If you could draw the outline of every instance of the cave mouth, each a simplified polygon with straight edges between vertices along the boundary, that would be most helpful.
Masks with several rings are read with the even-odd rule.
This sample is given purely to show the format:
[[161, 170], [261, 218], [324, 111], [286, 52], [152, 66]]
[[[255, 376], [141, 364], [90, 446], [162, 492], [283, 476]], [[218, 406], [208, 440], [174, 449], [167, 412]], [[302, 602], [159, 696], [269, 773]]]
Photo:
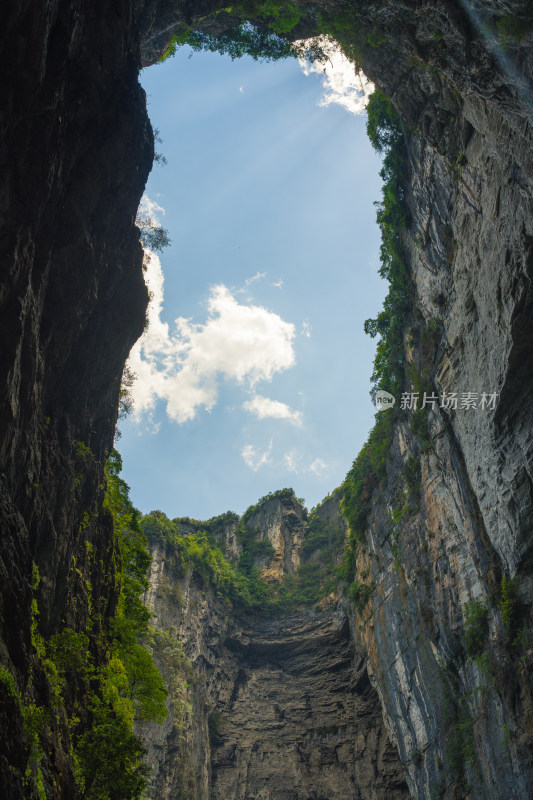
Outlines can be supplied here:
[[[142, 360], [130, 360], [140, 386], [134, 387], [135, 415], [121, 424], [124, 473], [135, 503], [146, 513], [156, 506], [173, 515], [206, 519], [229, 507], [240, 512], [268, 491], [291, 485], [310, 507], [341, 483], [372, 424], [374, 409], [368, 393], [374, 344], [363, 332], [364, 319], [380, 309], [385, 285], [378, 275], [379, 234], [373, 204], [380, 196], [380, 160], [365, 135], [366, 114], [352, 112], [363, 95], [347, 84], [349, 70], [355, 78], [357, 70], [345, 60], [329, 77], [330, 90], [323, 87], [323, 72], [303, 69], [296, 59], [265, 63], [208, 53], [188, 53], [184, 47], [174, 58], [141, 72], [159, 152], [146, 191], [143, 212], [167, 230], [172, 245], [155, 255], [144, 275], [160, 307], [149, 312], [150, 324], [143, 340], [164, 336]], [[204, 375], [195, 382], [175, 378], [184, 367]], [[247, 335], [259, 338], [256, 356], [247, 349]], [[165, 374], [160, 354], [175, 361]], [[218, 373], [207, 365], [215, 357], [222, 363]], [[324, 98], [334, 85], [336, 102]], [[191, 348], [190, 358], [183, 359], [183, 344]], [[177, 315], [191, 323], [174, 326]], [[197, 392], [198, 401], [186, 399], [187, 392]], [[150, 395], [149, 381], [161, 390]], [[335, 401], [336, 415], [328, 413]]]

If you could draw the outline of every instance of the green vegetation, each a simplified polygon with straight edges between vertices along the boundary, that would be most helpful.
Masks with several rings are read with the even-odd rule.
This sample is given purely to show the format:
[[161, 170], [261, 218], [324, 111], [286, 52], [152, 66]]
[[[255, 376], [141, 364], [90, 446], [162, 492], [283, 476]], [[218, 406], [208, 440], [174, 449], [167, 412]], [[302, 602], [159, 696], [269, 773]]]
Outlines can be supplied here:
[[[92, 610], [90, 573], [96, 549], [90, 541], [86, 541], [87, 569], [85, 574], [74, 562], [73, 571], [86, 587], [90, 614], [86, 633], [66, 627], [46, 640], [40, 631], [38, 602], [35, 595], [32, 606], [32, 640], [35, 675], [46, 679], [52, 704], [46, 709], [37, 705], [31, 697], [20, 697], [16, 688], [2, 672], [0, 676], [8, 682], [11, 695], [19, 704], [30, 748], [26, 779], [28, 785], [32, 784], [39, 797], [46, 798], [41, 766], [44, 754], [42, 741], [49, 740], [52, 729], [62, 738], [64, 751], [69, 752], [79, 794], [89, 800], [136, 800], [144, 794], [149, 766], [144, 762], [144, 749], [133, 728], [135, 720], [161, 720], [168, 714], [164, 703], [167, 693], [150, 651], [140, 643], [149, 635], [149, 613], [142, 604], [141, 595], [147, 588], [147, 574], [150, 558], [139, 522], [139, 514], [130, 502], [128, 486], [119, 476], [122, 462], [118, 453], [112, 452], [106, 468], [107, 488], [104, 507], [112, 516], [115, 547], [114, 562], [116, 603], [111, 620], [107, 609]], [[82, 443], [77, 444], [77, 455], [85, 462], [93, 458], [91, 451]], [[33, 565], [32, 587], [37, 594], [40, 581], [39, 569]], [[83, 698], [83, 705], [72, 705], [75, 696]], [[87, 521], [80, 526], [80, 531], [87, 527]]]
[[367, 441], [361, 450], [343, 484], [343, 510], [350, 528], [350, 543], [354, 546], [365, 541], [366, 518], [370, 509], [372, 492], [386, 476], [386, 463], [391, 443], [394, 418], [392, 413], [387, 411], [376, 414], [376, 421]]
[[506, 46], [512, 41], [521, 42], [527, 36], [533, 32], [533, 23], [532, 19], [526, 20], [511, 14], [505, 14], [500, 18], [496, 24], [497, 31]]
[[[401, 234], [407, 222], [404, 200], [404, 187], [406, 179], [404, 139], [399, 118], [390, 101], [378, 88], [371, 97], [368, 106], [367, 133], [374, 148], [385, 155], [381, 176], [384, 181], [377, 217], [382, 234], [380, 274], [389, 281], [389, 291], [382, 310], [377, 318], [365, 321], [365, 331], [372, 336], [380, 336], [374, 363], [372, 396], [381, 388], [398, 396], [405, 384], [404, 363], [403, 332], [411, 306], [411, 294], [410, 281], [404, 259], [401, 241]], [[353, 581], [357, 548], [365, 539], [366, 524], [373, 490], [386, 478], [386, 463], [392, 440], [395, 410], [388, 410], [376, 414], [376, 423], [343, 484], [343, 509], [351, 530], [340, 577], [349, 582]], [[416, 473], [409, 477], [414, 489]]]
[[153, 251], [157, 251], [161, 252], [164, 248], [169, 246], [171, 243], [168, 233], [168, 231], [161, 226], [158, 226], [151, 222], [144, 222], [143, 224], [138, 226], [140, 231], [140, 239], [144, 247]]
[[473, 721], [468, 704], [466, 694], [462, 692], [459, 676], [451, 665], [441, 668], [441, 674], [444, 698], [444, 723], [447, 731], [446, 748], [446, 763], [449, 773], [456, 779], [462, 779], [465, 773], [465, 769], [477, 766], [473, 726]]
[[[165, 156], [161, 153], [156, 151], [154, 154], [154, 162], [160, 166], [167, 166], [167, 160]], [[159, 129], [155, 128], [153, 131], [154, 143], [162, 144], [163, 142], [162, 138], [161, 138]]]
[[[246, 548], [238, 566], [231, 563], [214, 540], [213, 529], [218, 522], [218, 517], [211, 521], [211, 530], [201, 527], [201, 522], [193, 526], [197, 529], [190, 535], [183, 531], [182, 519], [170, 520], [162, 511], [153, 511], [142, 519], [143, 529], [149, 540], [163, 544], [166, 550], [166, 562], [177, 578], [183, 578], [190, 569], [193, 579], [204, 589], [211, 587], [219, 598], [225, 600], [233, 606], [260, 609], [266, 604], [273, 593], [268, 584], [259, 576], [259, 571], [252, 567]], [[253, 537], [241, 530], [242, 543], [246, 542], [253, 548]]]
[[143, 640], [147, 648], [153, 655], [155, 661], [166, 677], [166, 686], [169, 693], [175, 729], [181, 732], [185, 719], [191, 714], [191, 706], [188, 700], [188, 691], [189, 685], [188, 680], [192, 678], [192, 668], [186, 657], [182, 646], [177, 637], [177, 631], [174, 627], [169, 631], [158, 628], [150, 628], [148, 635]]
[[379, 335], [379, 339], [372, 378], [372, 395], [381, 388], [399, 397], [405, 381], [403, 334], [405, 323], [412, 307], [412, 287], [404, 256], [401, 237], [407, 223], [407, 215], [404, 199], [404, 188], [407, 176], [404, 138], [399, 118], [391, 102], [378, 88], [371, 97], [367, 108], [368, 114], [367, 131], [370, 141], [378, 153], [385, 154], [383, 165], [380, 175], [384, 182], [382, 190], [382, 200], [378, 205], [377, 221], [382, 235], [380, 254], [381, 266], [379, 272], [389, 283], [389, 291], [384, 302], [384, 308], [376, 318], [365, 321], [365, 332], [373, 337]]
[[409, 426], [412, 433], [419, 438], [425, 451], [429, 448], [431, 441], [429, 430], [429, 423], [427, 410], [425, 407], [411, 412]]
[[243, 549], [238, 565], [238, 570], [250, 578], [254, 577], [254, 564], [257, 560], [262, 561], [266, 564], [271, 560], [275, 553], [275, 549], [268, 539], [257, 539], [258, 531], [247, 527], [245, 523], [240, 523], [237, 529], [237, 534]]
[[143, 606], [140, 596], [148, 586], [146, 577], [150, 559], [139, 523], [139, 515], [129, 499], [129, 489], [119, 475], [122, 466], [120, 456], [114, 450], [106, 467], [107, 491], [104, 506], [112, 515], [117, 557], [116, 570], [118, 600], [106, 642], [107, 659], [102, 663], [96, 663], [91, 634], [102, 638], [104, 626], [97, 618], [92, 619], [89, 636], [67, 629], [52, 637], [47, 645], [47, 652], [56, 669], [61, 690], [77, 682], [85, 686], [90, 724], [83, 724], [74, 716], [71, 720], [72, 751], [79, 786], [89, 800], [107, 800], [111, 798], [139, 798], [145, 789], [148, 767], [143, 760], [144, 748], [133, 730], [135, 720], [161, 720], [167, 714], [164, 702], [167, 693], [150, 653], [139, 642], [148, 631], [149, 612]]
[[119, 396], [119, 401], [118, 420], [123, 420], [133, 411], [133, 403], [132, 388], [137, 375], [129, 368], [128, 364], [125, 364], [122, 375]]
[[[242, 517], [242, 522], [246, 525], [249, 521], [266, 502], [274, 498], [280, 499], [293, 499], [295, 496], [293, 488], [284, 488], [267, 494], [262, 497], [254, 504], [249, 507], [244, 513]], [[296, 498], [303, 507], [304, 503], [302, 498]]]
[[45, 708], [38, 706], [31, 700], [24, 700], [19, 691], [12, 674], [5, 666], [0, 666], [0, 684], [3, 689], [4, 693], [21, 716], [24, 729], [29, 747], [27, 763], [24, 778], [24, 785], [30, 793], [35, 792], [39, 800], [46, 800], [46, 795], [41, 768], [41, 764], [44, 754], [40, 738], [46, 726], [47, 712]]
[[[412, 286], [403, 251], [402, 234], [408, 223], [404, 192], [407, 177], [405, 143], [400, 121], [391, 101], [377, 88], [369, 100], [367, 130], [370, 141], [377, 152], [384, 155], [383, 167], [380, 173], [383, 180], [382, 199], [378, 204], [377, 220], [382, 234], [380, 275], [389, 281], [389, 290], [382, 310], [375, 319], [365, 321], [365, 332], [372, 336], [379, 336], [372, 378], [372, 397], [379, 390], [385, 390], [399, 397], [406, 383], [404, 344], [404, 330], [412, 308]], [[386, 468], [397, 410], [387, 410], [376, 414], [376, 421], [367, 441], [356, 459], [342, 486], [343, 495], [342, 507], [349, 526], [349, 536], [342, 563], [338, 571], [339, 576], [347, 585], [347, 592], [358, 610], [362, 610], [372, 593], [373, 585], [362, 580], [356, 574], [357, 549], [365, 542], [367, 518], [370, 511], [373, 492], [386, 482]], [[393, 549], [396, 555], [395, 568], [401, 569], [398, 542], [399, 534], [406, 518], [418, 510], [421, 475], [419, 458], [411, 456], [406, 465], [405, 474], [407, 491], [399, 494], [391, 514]], [[424, 442], [429, 439], [426, 411], [422, 415], [413, 413], [411, 421], [415, 432]]]
[[386, 478], [386, 463], [391, 444], [394, 419], [393, 411], [386, 411], [376, 415], [376, 422], [365, 444], [356, 459], [342, 486], [343, 496], [341, 504], [349, 526], [349, 535], [342, 562], [338, 572], [340, 579], [351, 585], [355, 575], [357, 550], [365, 541], [367, 517], [371, 507], [372, 492]]
[[409, 456], [408, 460], [405, 466], [405, 476], [408, 492], [408, 498], [412, 511], [414, 512], [418, 511], [419, 507], [421, 484], [421, 470], [420, 459], [415, 456]]
[[140, 240], [144, 247], [153, 251], [160, 252], [171, 244], [168, 231], [158, 224], [145, 212], [139, 211], [135, 222], [139, 230]]
[[[320, 36], [335, 41], [356, 67], [361, 64], [365, 49], [379, 47], [387, 42], [385, 35], [361, 24], [352, 9], [335, 7], [334, 9], [309, 7], [286, 0], [243, 0], [234, 5], [219, 9], [212, 14], [197, 18], [191, 25], [182, 22], [176, 28], [169, 46], [159, 61], [164, 61], [175, 54], [179, 47], [186, 44], [198, 51], [203, 50], [229, 55], [232, 59], [247, 55], [257, 60], [275, 60], [291, 57], [305, 57], [312, 61], [326, 58], [320, 43]], [[214, 28], [222, 32], [211, 33]]]
[[220, 746], [224, 741], [224, 719], [221, 713], [213, 710], [208, 716], [208, 727], [210, 743], [212, 747]]
[[356, 608], [360, 613], [368, 601], [373, 592], [374, 588], [374, 584], [366, 584], [356, 578], [353, 580], [348, 589], [348, 596]]
[[519, 584], [517, 579], [511, 579], [504, 575], [501, 580], [500, 589], [500, 606], [502, 619], [507, 629], [514, 632], [518, 624], [518, 609], [519, 603], [518, 590]]
[[3, 687], [4, 691], [15, 704], [20, 705], [20, 695], [12, 674], [4, 665], [0, 665], [0, 683]]
[[501, 615], [506, 631], [506, 635], [507, 645], [519, 651], [526, 648], [530, 639], [530, 633], [523, 617], [523, 605], [519, 595], [520, 579], [517, 575], [513, 580], [503, 575], [500, 585], [500, 596], [499, 600]]
[[430, 796], [431, 800], [444, 800], [445, 795], [446, 791], [446, 781], [444, 777], [441, 777], [431, 788]]
[[296, 574], [285, 576], [283, 582], [279, 582], [276, 588], [276, 609], [280, 611], [296, 608], [303, 605], [313, 605], [333, 591], [338, 583], [332, 562], [326, 560], [301, 564]]
[[270, 593], [267, 584], [256, 575], [254, 570], [250, 570], [248, 575], [239, 570], [226, 557], [210, 532], [200, 529], [191, 534], [184, 533], [179, 520], [170, 520], [162, 511], [154, 511], [142, 518], [142, 525], [148, 540], [164, 544], [166, 552], [166, 562], [177, 578], [183, 578], [190, 569], [193, 578], [204, 590], [211, 586], [218, 598], [225, 600], [235, 607], [244, 607], [255, 608], [260, 607]]
[[[148, 539], [165, 547], [165, 561], [176, 581], [190, 573], [197, 584], [205, 589], [211, 588], [219, 599], [223, 600], [236, 609], [246, 609], [261, 613], [276, 613], [302, 605], [315, 603], [334, 589], [338, 581], [334, 567], [334, 559], [342, 547], [344, 536], [342, 530], [326, 525], [317, 508], [305, 519], [303, 557], [312, 561], [303, 563], [295, 574], [286, 576], [281, 580], [263, 578], [257, 564], [268, 564], [274, 554], [274, 549], [268, 539], [259, 539], [253, 521], [263, 504], [273, 498], [296, 500], [292, 489], [283, 489], [265, 496], [247, 510], [241, 520], [232, 511], [204, 523], [186, 518], [171, 520], [161, 511], [154, 511], [142, 518], [142, 526]], [[232, 561], [223, 550], [221, 535], [224, 529], [233, 526], [243, 551], [237, 560]], [[173, 591], [170, 578], [169, 586], [164, 589], [168, 595]]]
[[302, 558], [306, 560], [312, 557], [316, 553], [320, 553], [321, 560], [334, 558], [341, 548], [344, 542], [344, 535], [342, 529], [326, 522], [323, 517], [319, 512], [320, 506], [310, 512], [306, 521], [303, 545], [301, 551]]
[[[150, 558], [140, 526], [138, 513], [131, 503], [127, 484], [119, 477], [122, 465], [119, 454], [113, 450], [106, 467], [107, 489], [104, 507], [111, 513], [118, 559], [116, 566], [118, 600], [107, 638], [107, 661], [97, 665], [92, 656], [92, 643], [86, 635], [66, 629], [51, 639], [49, 650], [60, 676], [70, 673], [70, 679], [85, 682], [88, 692], [87, 701], [90, 717], [89, 727], [72, 725], [73, 750], [78, 782], [86, 798], [93, 800], [106, 800], [110, 798], [139, 798], [145, 789], [148, 767], [143, 760], [144, 748], [133, 730], [135, 720], [162, 720], [167, 712], [164, 703], [167, 693], [150, 652], [139, 643], [148, 632], [149, 613], [142, 603], [141, 595], [147, 588], [147, 574]], [[100, 627], [96, 618], [92, 624], [93, 633], [98, 632]]]
[[464, 607], [465, 619], [465, 647], [467, 654], [471, 657], [479, 656], [484, 651], [489, 631], [488, 610], [485, 604], [479, 601], [473, 600], [466, 603]]
[[217, 52], [229, 56], [233, 60], [246, 55], [251, 56], [254, 60], [273, 61], [284, 59], [295, 55], [295, 47], [288, 41], [269, 29], [260, 28], [244, 22], [216, 36], [206, 33], [189, 29], [175, 35], [161, 59], [161, 62], [174, 55], [178, 48], [186, 43], [195, 51]]
[[288, 0], [244, 0], [244, 1], [215, 12], [215, 16], [224, 17], [227, 22], [227, 29], [218, 35], [199, 29], [207, 17], [200, 18], [196, 30], [184, 24], [177, 30], [161, 59], [163, 61], [175, 54], [178, 48], [187, 43], [193, 50], [217, 52], [228, 55], [233, 59], [247, 55], [257, 60], [277, 60], [300, 54], [300, 49], [286, 38], [301, 20], [303, 8]]

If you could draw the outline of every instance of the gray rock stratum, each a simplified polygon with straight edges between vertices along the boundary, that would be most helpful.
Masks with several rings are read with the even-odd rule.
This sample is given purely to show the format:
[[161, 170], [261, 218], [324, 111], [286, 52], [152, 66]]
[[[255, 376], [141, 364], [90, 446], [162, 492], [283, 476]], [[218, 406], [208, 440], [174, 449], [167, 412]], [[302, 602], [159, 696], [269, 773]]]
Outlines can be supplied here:
[[[247, 800], [360, 800], [398, 800], [409, 796], [401, 764], [384, 725], [377, 693], [370, 683], [364, 658], [354, 645], [347, 613], [333, 597], [314, 609], [309, 607], [268, 618], [255, 614], [234, 613], [210, 591], [201, 590], [190, 577], [177, 578], [171, 562], [168, 567], [165, 548], [157, 544], [152, 549], [151, 588], [145, 600], [154, 613], [154, 623], [182, 643], [192, 675], [189, 697], [192, 711], [176, 720], [174, 697], [168, 699], [169, 717], [162, 725], [145, 725], [140, 729], [154, 767], [151, 797], [169, 799], [178, 797]], [[280, 554], [297, 556], [299, 547], [287, 548], [287, 531], [299, 545], [303, 538], [303, 512], [295, 498], [273, 498], [264, 502], [250, 521], [259, 539], [267, 537], [278, 544], [270, 562], [278, 566]], [[334, 501], [325, 504], [324, 514], [339, 504]], [[285, 574], [277, 568], [276, 577], [291, 573], [291, 561]], [[268, 565], [263, 568], [263, 575], [273, 576]], [[231, 530], [225, 532], [231, 542]]]

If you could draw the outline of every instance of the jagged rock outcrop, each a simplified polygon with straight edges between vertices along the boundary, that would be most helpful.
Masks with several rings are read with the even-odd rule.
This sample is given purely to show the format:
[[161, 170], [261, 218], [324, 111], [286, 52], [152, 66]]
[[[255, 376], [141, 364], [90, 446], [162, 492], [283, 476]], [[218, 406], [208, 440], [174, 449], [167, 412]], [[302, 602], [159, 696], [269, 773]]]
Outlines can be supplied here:
[[[349, 609], [354, 651], [363, 655], [389, 730], [404, 763], [412, 797], [530, 798], [532, 792], [531, 606], [532, 438], [531, 434], [533, 214], [531, 9], [525, 0], [475, 0], [468, 2], [361, 0], [344, 8], [364, 34], [356, 48], [365, 71], [392, 99], [404, 123], [409, 159], [408, 204], [412, 215], [404, 240], [415, 287], [412, 336], [406, 336], [406, 351], [431, 391], [495, 391], [500, 399], [494, 411], [450, 413], [437, 409], [429, 411], [430, 449], [401, 418], [395, 429], [386, 485], [374, 493], [367, 531], [368, 550], [359, 552], [359, 574], [370, 568], [375, 592], [359, 615]], [[74, 629], [85, 629], [89, 605], [87, 584], [104, 619], [112, 613], [114, 547], [109, 519], [102, 511], [103, 464], [113, 439], [122, 366], [132, 343], [142, 330], [146, 296], [134, 218], [153, 155], [152, 136], [136, 74], [141, 63], [153, 63], [165, 48], [170, 28], [177, 22], [192, 23], [224, 5], [217, 2], [130, 1], [18, 0], [5, 11], [2, 29], [0, 251], [3, 270], [0, 286], [2, 333], [0, 362], [0, 521], [2, 533], [0, 613], [0, 657], [20, 688], [41, 705], [50, 701], [45, 678], [31, 669], [32, 561], [42, 576], [37, 593], [40, 629], [48, 637], [66, 621]], [[23, 780], [29, 745], [14, 698], [0, 681], [0, 783], [8, 800], [33, 795]], [[53, 719], [42, 766], [47, 797], [74, 796], [72, 767]], [[488, 609], [488, 627], [484, 650], [474, 658], [464, 651], [465, 604], [475, 599]], [[419, 509], [391, 521], [409, 457], [420, 463]], [[501, 605], [502, 579], [514, 580], [523, 620], [520, 650], [510, 642]], [[190, 751], [205, 776], [209, 769], [200, 752], [206, 729], [199, 727]], [[455, 777], [444, 769], [458, 740], [464, 763]], [[203, 693], [195, 687], [192, 703], [199, 703]]]
[[264, 503], [252, 514], [247, 518], [247, 525], [252, 529], [258, 531], [258, 541], [268, 541], [274, 550], [274, 556], [267, 555], [255, 561], [255, 566], [261, 569], [261, 574], [266, 578], [278, 579], [286, 575], [294, 574], [301, 562], [300, 549], [303, 542], [304, 529], [301, 506], [295, 502], [294, 497], [290, 496], [280, 497], [278, 502]]

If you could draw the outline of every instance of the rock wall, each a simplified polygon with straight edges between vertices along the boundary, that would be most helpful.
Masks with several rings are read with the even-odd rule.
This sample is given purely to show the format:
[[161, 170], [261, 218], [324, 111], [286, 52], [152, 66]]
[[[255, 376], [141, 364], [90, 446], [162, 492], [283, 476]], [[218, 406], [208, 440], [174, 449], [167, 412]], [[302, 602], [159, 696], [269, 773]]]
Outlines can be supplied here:
[[[39, 706], [51, 703], [43, 673], [32, 666], [32, 561], [37, 565], [41, 578], [36, 593], [40, 632], [48, 637], [65, 624], [84, 631], [89, 611], [88, 584], [92, 587], [93, 600], [105, 615], [111, 615], [115, 601], [113, 540], [109, 516], [102, 511], [104, 463], [113, 441], [122, 369], [130, 348], [143, 329], [147, 294], [142, 275], [142, 254], [134, 219], [153, 157], [153, 137], [146, 113], [144, 93], [138, 83], [138, 37], [129, 0], [80, 2], [17, 0], [4, 9], [1, 35], [0, 140], [0, 323], [0, 529], [3, 533], [0, 560], [0, 660], [14, 677], [18, 691]], [[31, 797], [33, 789], [24, 778], [30, 747], [21, 722], [20, 708], [0, 681], [0, 782], [4, 798]], [[52, 738], [45, 743], [44, 790], [49, 797], [72, 795], [73, 768], [63, 750], [58, 723], [52, 715]], [[89, 560], [87, 542], [94, 556]]]
[[[408, 201], [412, 218], [405, 241], [416, 289], [416, 306], [411, 333], [406, 333], [405, 350], [428, 393], [478, 392], [478, 411], [429, 409], [430, 447], [424, 446], [411, 430], [408, 410], [399, 417], [389, 463], [387, 487], [375, 496], [367, 534], [369, 555], [360, 555], [360, 567], [371, 565], [376, 592], [355, 633], [372, 663], [371, 672], [383, 702], [390, 730], [408, 767], [410, 789], [415, 797], [452, 796], [477, 798], [530, 797], [533, 783], [531, 756], [532, 702], [530, 617], [532, 600], [531, 545], [532, 482], [531, 371], [531, 333], [525, 320], [531, 309], [532, 249], [532, 205], [531, 90], [526, 77], [531, 75], [531, 51], [513, 43], [496, 52], [495, 36], [484, 52], [472, 37], [473, 26], [455, 30], [457, 48], [453, 57], [454, 33], [440, 18], [446, 44], [430, 69], [420, 62], [423, 14], [413, 29], [413, 58], [387, 85], [406, 122], [411, 174]], [[503, 576], [518, 584], [525, 638], [519, 655], [510, 645], [500, 611]], [[484, 652], [473, 657], [464, 651], [468, 602], [475, 600], [489, 610], [489, 631]], [[399, 525], [391, 519], [400, 493], [407, 490], [405, 476], [409, 458], [418, 460], [421, 470], [419, 509]], [[479, 409], [482, 392], [498, 394], [496, 410]], [[485, 21], [499, 9], [478, 3], [478, 20]], [[428, 102], [415, 107], [413, 100], [421, 91]], [[462, 719], [449, 694], [463, 706]], [[452, 757], [458, 738], [461, 758]], [[459, 75], [461, 40], [464, 69]], [[491, 47], [493, 75], [488, 75]]]
[[278, 579], [286, 575], [295, 574], [301, 562], [300, 549], [303, 542], [304, 528], [304, 519], [301, 506], [295, 500], [293, 496], [281, 497], [278, 502], [271, 502], [262, 504], [259, 509], [247, 519], [247, 526], [258, 531], [258, 541], [269, 541], [274, 551], [274, 555], [255, 560], [255, 566], [261, 569], [261, 574], [266, 578]]
[[[347, 613], [332, 599], [319, 608], [304, 608], [272, 618], [230, 609], [208, 591], [203, 591], [188, 577], [180, 580], [165, 559], [164, 549], [154, 546], [150, 590], [145, 600], [154, 613], [154, 624], [181, 642], [189, 663], [191, 713], [177, 721], [171, 696], [168, 701], [169, 717], [161, 726], [144, 726], [141, 731], [149, 752], [148, 759], [153, 766], [151, 798], [212, 798], [216, 800], [328, 800], [333, 797], [372, 800], [399, 800], [408, 796], [403, 769], [385, 728], [376, 692], [371, 685], [363, 656], [354, 645]], [[299, 529], [298, 548], [303, 537], [303, 511], [295, 499], [273, 497], [247, 519], [259, 539], [273, 536], [279, 543], [279, 523]], [[272, 556], [271, 563], [279, 568], [279, 550]], [[263, 574], [274, 575], [269, 564]], [[285, 574], [293, 574], [292, 560]], [[162, 663], [163, 676], [169, 677]]]

